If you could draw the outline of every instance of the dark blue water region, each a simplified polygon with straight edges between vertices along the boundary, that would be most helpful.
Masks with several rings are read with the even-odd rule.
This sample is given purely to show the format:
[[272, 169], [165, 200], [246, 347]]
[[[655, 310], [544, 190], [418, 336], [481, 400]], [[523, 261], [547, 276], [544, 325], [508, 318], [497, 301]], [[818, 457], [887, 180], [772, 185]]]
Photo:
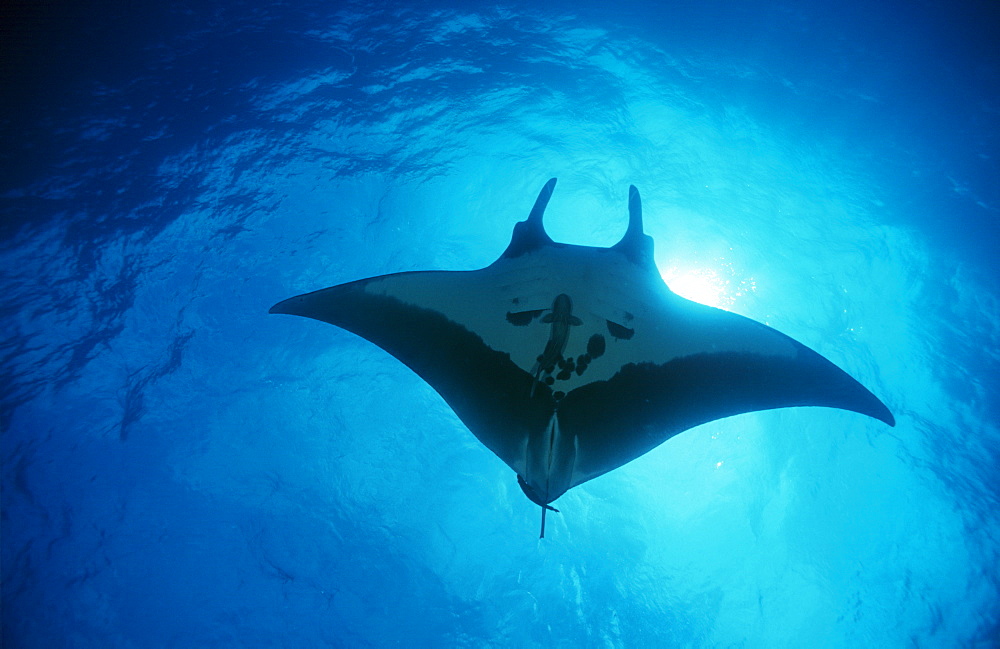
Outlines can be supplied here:
[[[995, 289], [998, 191], [998, 21], [991, 3], [746, 3], [514, 5], [229, 2], [209, 4], [9, 4], [4, 13], [0, 251], [0, 358], [0, 557], [4, 646], [471, 646], [992, 647], [1000, 634], [999, 303]], [[272, 304], [291, 295], [389, 272], [479, 269], [500, 256], [546, 179], [560, 177], [543, 224], [555, 241], [609, 247], [625, 233], [629, 184], [639, 186], [657, 270], [677, 294], [766, 323], [823, 354], [875, 393], [895, 416], [896, 427], [825, 408], [797, 408], [725, 418], [680, 434], [633, 462], [566, 492], [538, 541], [538, 506], [526, 499], [513, 473], [471, 434], [431, 387], [377, 347], [328, 325], [266, 314]]]
[[[1000, 243], [996, 214], [999, 201], [995, 103], [1000, 85], [996, 47], [1000, 10], [991, 2], [894, 2], [870, 4], [707, 2], [608, 6], [602, 3], [550, 4], [548, 29], [570, 15], [622, 36], [637, 35], [669, 52], [756, 70], [751, 76], [728, 70], [686, 81], [762, 116], [794, 128], [847, 142], [862, 135], [865, 146], [855, 155], [876, 158], [882, 167], [881, 181], [907, 209], [907, 221], [931, 230], [958, 253], [988, 261]], [[385, 4], [354, 8], [330, 4], [172, 3], [168, 6], [86, 2], [82, 3], [16, 3], [8, 8], [4, 44], [6, 173], [2, 185], [10, 190], [46, 173], [70, 142], [74, 118], [104, 105], [131, 126], [106, 144], [108, 153], [128, 157], [132, 165], [150, 164], [173, 146], [191, 146], [212, 124], [214, 134], [224, 135], [238, 116], [247, 114], [248, 84], [332, 66], [349, 70], [363, 88], [364, 76], [406, 61], [415, 49], [449, 48], [448, 43], [424, 43], [421, 19], [441, 11], [478, 11], [467, 3]], [[514, 6], [486, 8], [494, 40], [477, 42], [463, 53], [490, 63], [483, 73], [535, 79], [541, 88], [559, 88], [570, 80], [511, 53], [508, 43], [517, 42], [528, 50], [545, 51], [547, 37], [534, 33], [543, 17]], [[353, 11], [360, 12], [372, 35], [371, 47], [351, 51], [316, 36], [315, 21]], [[24, 204], [3, 225], [16, 226], [38, 211]], [[448, 80], [448, 93], [468, 93], [477, 82]], [[344, 98], [364, 116], [371, 107], [365, 96]], [[135, 135], [163, 130], [170, 135], [137, 145]], [[155, 98], [157, 111], [136, 101]], [[121, 93], [134, 97], [116, 104]]]

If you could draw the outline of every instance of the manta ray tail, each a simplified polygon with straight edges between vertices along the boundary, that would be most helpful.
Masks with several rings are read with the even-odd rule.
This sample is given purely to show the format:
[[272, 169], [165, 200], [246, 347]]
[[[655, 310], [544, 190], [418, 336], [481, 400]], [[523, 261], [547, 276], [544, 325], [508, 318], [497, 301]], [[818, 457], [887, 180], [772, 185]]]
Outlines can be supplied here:
[[540, 535], [540, 539], [544, 538], [545, 525], [546, 517], [546, 512], [549, 510], [559, 513], [559, 509], [552, 507], [548, 505], [541, 505], [542, 509], [541, 528]]

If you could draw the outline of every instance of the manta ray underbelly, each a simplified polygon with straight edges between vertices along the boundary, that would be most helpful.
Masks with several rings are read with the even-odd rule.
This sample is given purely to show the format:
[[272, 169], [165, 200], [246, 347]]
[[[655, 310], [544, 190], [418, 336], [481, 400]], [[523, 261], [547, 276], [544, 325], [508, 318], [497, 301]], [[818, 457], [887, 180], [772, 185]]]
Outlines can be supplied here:
[[[555, 404], [549, 423], [542, 434], [529, 436], [525, 445], [524, 475], [519, 475], [519, 484], [530, 499], [544, 507], [551, 501], [550, 494], [563, 493], [571, 487], [576, 458], [577, 442], [574, 438], [562, 435], [559, 423], [558, 403], [566, 393], [555, 390], [553, 397]], [[529, 397], [534, 398], [536, 384], [540, 381], [551, 387], [557, 380], [564, 381], [570, 379], [574, 372], [581, 376], [591, 360], [581, 353], [578, 363], [564, 357], [564, 353], [571, 336], [572, 328], [582, 326], [583, 322], [572, 313], [572, 300], [566, 293], [560, 293], [553, 301], [551, 312], [540, 320], [544, 324], [550, 324], [550, 333], [542, 353], [537, 355]]]

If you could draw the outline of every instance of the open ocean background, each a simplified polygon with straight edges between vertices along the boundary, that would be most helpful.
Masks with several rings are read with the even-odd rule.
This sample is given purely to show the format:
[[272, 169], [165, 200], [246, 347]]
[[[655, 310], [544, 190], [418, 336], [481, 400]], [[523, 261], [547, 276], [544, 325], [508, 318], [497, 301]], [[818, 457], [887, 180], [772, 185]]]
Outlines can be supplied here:
[[[701, 2], [107, 2], [41, 3], [13, 0], [1, 10], [0, 162], [0, 448], [2, 452], [2, 639], [4, 648], [387, 647], [987, 648], [1000, 646], [1000, 399], [1000, 7], [993, 1]], [[836, 409], [798, 408], [739, 416], [701, 426], [559, 499], [543, 542], [537, 538], [539, 509], [522, 495], [512, 472], [469, 433], [432, 389], [383, 351], [330, 325], [266, 313], [271, 304], [297, 293], [395, 270], [482, 268], [502, 252], [546, 179], [560, 178], [545, 218], [556, 241], [609, 246], [625, 231], [628, 184], [639, 187], [660, 271], [678, 293], [770, 324], [835, 361], [883, 399], [898, 418], [897, 428]]]

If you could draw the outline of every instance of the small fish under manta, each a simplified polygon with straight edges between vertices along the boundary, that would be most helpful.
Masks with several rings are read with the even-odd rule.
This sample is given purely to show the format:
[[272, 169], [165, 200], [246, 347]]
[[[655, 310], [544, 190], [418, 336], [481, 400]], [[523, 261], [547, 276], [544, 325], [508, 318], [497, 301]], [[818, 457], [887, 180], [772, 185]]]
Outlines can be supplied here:
[[875, 395], [824, 357], [774, 329], [744, 317], [682, 298], [668, 289], [653, 261], [653, 240], [643, 233], [639, 190], [629, 187], [629, 224], [623, 238], [609, 249], [556, 243], [546, 233], [541, 219], [557, 180], [551, 178], [543, 187], [527, 219], [515, 225], [510, 245], [496, 261], [481, 270], [405, 272], [364, 279], [289, 298], [271, 307], [270, 313], [298, 315], [337, 325], [374, 343], [411, 368], [442, 396], [474, 435], [514, 471], [523, 493], [542, 508], [541, 539], [545, 530], [545, 514], [565, 491], [632, 461], [677, 434], [704, 423], [747, 412], [794, 406], [824, 406], [857, 412], [895, 426], [893, 415]]

